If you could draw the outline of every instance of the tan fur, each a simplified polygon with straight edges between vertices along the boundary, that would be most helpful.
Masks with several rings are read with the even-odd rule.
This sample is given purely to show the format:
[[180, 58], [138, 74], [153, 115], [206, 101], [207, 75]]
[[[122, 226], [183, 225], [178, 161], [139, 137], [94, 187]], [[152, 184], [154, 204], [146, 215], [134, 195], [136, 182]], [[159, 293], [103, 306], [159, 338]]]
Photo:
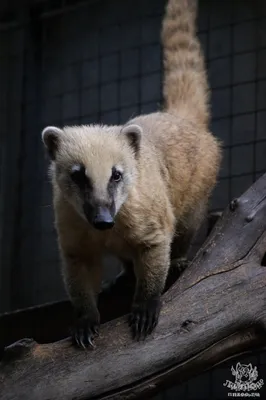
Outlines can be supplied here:
[[[181, 258], [185, 256], [192, 238], [204, 217], [209, 197], [214, 187], [221, 158], [219, 144], [208, 130], [208, 88], [203, 60], [198, 40], [195, 35], [195, 8], [190, 9], [188, 0], [170, 0], [167, 5], [162, 32], [162, 40], [164, 51], [165, 79], [164, 84], [165, 111], [137, 117], [129, 121], [127, 125], [136, 124], [142, 131], [139, 150], [135, 151], [127, 137], [121, 133], [122, 126], [90, 126], [66, 127], [60, 132], [55, 159], [51, 164], [51, 171], [54, 195], [54, 207], [59, 244], [64, 264], [63, 274], [68, 291], [74, 306], [98, 321], [99, 317], [96, 305], [96, 300], [100, 285], [102, 256], [105, 252], [114, 254], [124, 260], [133, 260], [137, 281], [137, 285], [134, 304], [143, 306], [146, 301], [160, 295], [164, 287], [170, 263], [171, 244], [175, 243], [175, 256]], [[93, 183], [93, 197], [98, 204], [107, 204], [109, 199], [106, 189], [113, 165], [118, 165], [124, 170], [124, 182], [114, 198], [119, 210], [116, 215], [114, 228], [106, 231], [97, 231], [85, 219], [82, 210], [82, 199], [67, 177], [73, 163], [80, 163], [86, 167], [86, 173]]]

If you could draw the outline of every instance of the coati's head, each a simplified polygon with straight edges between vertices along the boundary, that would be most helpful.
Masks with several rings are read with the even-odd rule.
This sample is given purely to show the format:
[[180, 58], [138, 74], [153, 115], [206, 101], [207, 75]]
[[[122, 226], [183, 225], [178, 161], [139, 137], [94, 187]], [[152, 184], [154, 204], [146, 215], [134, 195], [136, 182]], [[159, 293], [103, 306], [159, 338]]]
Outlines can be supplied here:
[[113, 227], [116, 215], [127, 197], [135, 177], [137, 160], [140, 149], [142, 130], [138, 125], [126, 125], [122, 128], [118, 126], [109, 127], [108, 126], [74, 126], [61, 129], [49, 126], [42, 131], [42, 139], [51, 160], [50, 170], [54, 181], [66, 200], [71, 203], [79, 214], [97, 229], [107, 229]]

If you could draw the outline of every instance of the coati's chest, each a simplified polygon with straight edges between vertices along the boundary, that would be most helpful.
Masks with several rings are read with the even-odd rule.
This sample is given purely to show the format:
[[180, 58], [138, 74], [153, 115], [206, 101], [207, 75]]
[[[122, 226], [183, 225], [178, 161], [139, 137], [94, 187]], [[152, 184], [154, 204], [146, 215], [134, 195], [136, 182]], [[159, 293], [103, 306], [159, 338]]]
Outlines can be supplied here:
[[133, 244], [126, 234], [127, 233], [114, 228], [107, 231], [103, 231], [103, 232], [92, 229], [88, 230], [86, 235], [83, 240], [83, 244], [85, 240], [89, 246], [91, 252], [91, 247], [98, 250], [102, 255], [110, 254], [122, 260], [132, 260], [134, 254], [136, 254], [134, 242]]
[[104, 248], [106, 252], [111, 254], [122, 260], [131, 260], [133, 259], [134, 249], [133, 251], [133, 246], [129, 244], [125, 238], [121, 237], [115, 233], [113, 235], [109, 235], [104, 245]]

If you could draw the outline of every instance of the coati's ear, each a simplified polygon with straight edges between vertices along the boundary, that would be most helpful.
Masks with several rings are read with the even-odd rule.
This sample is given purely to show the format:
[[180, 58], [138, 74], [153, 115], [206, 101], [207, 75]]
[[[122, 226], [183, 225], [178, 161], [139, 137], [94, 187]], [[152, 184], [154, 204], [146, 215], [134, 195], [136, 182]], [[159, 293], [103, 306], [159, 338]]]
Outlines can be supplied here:
[[126, 136], [128, 141], [130, 145], [133, 149], [136, 155], [138, 154], [140, 147], [141, 140], [142, 134], [143, 133], [142, 129], [139, 125], [135, 124], [129, 124], [131, 125], [127, 125], [122, 128], [121, 133]]
[[49, 155], [52, 160], [55, 160], [56, 152], [58, 149], [59, 141], [60, 137], [63, 133], [64, 132], [60, 129], [56, 127], [52, 126], [47, 126], [42, 132], [42, 140], [46, 148]]

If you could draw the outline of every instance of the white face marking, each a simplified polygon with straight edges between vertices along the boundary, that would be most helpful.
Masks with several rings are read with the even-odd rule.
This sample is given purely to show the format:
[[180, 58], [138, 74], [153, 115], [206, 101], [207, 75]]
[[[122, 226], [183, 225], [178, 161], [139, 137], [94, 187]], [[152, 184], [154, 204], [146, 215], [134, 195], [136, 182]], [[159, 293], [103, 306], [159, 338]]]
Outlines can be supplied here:
[[122, 175], [124, 171], [122, 166], [120, 165], [115, 165], [114, 168], [119, 172], [120, 172]]

